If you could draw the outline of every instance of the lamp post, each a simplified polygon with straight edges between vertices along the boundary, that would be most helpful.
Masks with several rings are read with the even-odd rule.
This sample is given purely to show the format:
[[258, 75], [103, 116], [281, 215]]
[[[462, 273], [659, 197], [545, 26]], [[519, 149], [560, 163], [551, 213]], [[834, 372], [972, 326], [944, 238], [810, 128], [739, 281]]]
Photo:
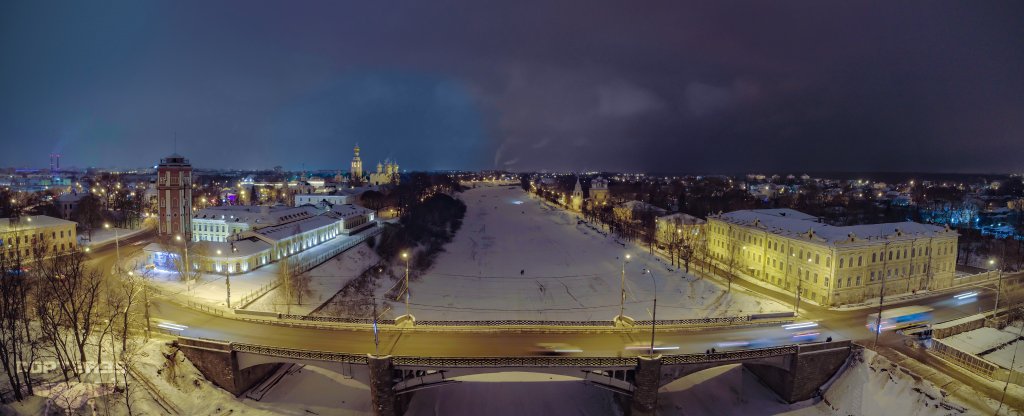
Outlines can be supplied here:
[[411, 317], [409, 307], [410, 296], [409, 275], [409, 257], [408, 252], [403, 252], [402, 257], [405, 261], [405, 297], [406, 315]]
[[[993, 309], [993, 313], [992, 317], [995, 318], [996, 314], [998, 311], [998, 307], [1000, 298], [1002, 273], [1001, 268], [1001, 263], [1000, 266], [997, 270], [997, 280], [996, 293], [995, 304]], [[993, 267], [996, 263], [996, 259], [989, 259], [989, 265]]]
[[624, 308], [625, 292], [624, 288], [625, 274], [625, 265], [632, 256], [628, 253], [624, 255], [622, 263], [622, 269], [620, 281], [620, 311], [619, 315], [620, 318], [624, 316]]
[[650, 274], [654, 291], [653, 297], [652, 318], [651, 340], [650, 349], [650, 353], [653, 357], [655, 354], [655, 344], [656, 322], [657, 293], [656, 281], [652, 271], [645, 268], [643, 271], [644, 274]]

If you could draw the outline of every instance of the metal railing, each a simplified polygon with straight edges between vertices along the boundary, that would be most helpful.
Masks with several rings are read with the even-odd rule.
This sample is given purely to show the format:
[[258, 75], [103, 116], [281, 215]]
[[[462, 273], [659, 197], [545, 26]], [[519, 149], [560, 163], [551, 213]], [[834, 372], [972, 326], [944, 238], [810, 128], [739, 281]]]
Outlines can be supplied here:
[[991, 381], [1000, 368], [1000, 367], [973, 354], [969, 354], [949, 345], [938, 339], [932, 339], [932, 352], [938, 356], [954, 363], [969, 370], [974, 373], [986, 377]]
[[788, 346], [720, 352], [701, 354], [688, 354], [666, 355], [662, 357], [662, 365], [673, 365], [728, 361], [751, 359], [764, 358], [795, 354], [799, 351], [797, 345], [788, 345]]
[[333, 352], [307, 350], [286, 348], [267, 346], [255, 344], [235, 343], [231, 343], [231, 347], [233, 351], [286, 358], [324, 361], [343, 362], [357, 364], [367, 364], [368, 356], [365, 354], [356, 354]]
[[[578, 367], [589, 368], [632, 367], [636, 365], [638, 357], [598, 357], [552, 356], [486, 357], [438, 357], [394, 356], [391, 360], [395, 366], [452, 368], [465, 367]], [[677, 365], [757, 359], [796, 354], [800, 352], [799, 345], [786, 346], [701, 354], [678, 354], [662, 356], [662, 365]], [[367, 364], [368, 356], [364, 354], [342, 353], [277, 347], [254, 344], [238, 343], [231, 343], [231, 349], [235, 351], [284, 358]], [[847, 341], [846, 342], [822, 343], [822, 348], [841, 347], [849, 348], [851, 344]]]
[[279, 286], [281, 282], [279, 278], [277, 278], [251, 291], [235, 303], [235, 309], [243, 309], [249, 306], [253, 302], [262, 296]]

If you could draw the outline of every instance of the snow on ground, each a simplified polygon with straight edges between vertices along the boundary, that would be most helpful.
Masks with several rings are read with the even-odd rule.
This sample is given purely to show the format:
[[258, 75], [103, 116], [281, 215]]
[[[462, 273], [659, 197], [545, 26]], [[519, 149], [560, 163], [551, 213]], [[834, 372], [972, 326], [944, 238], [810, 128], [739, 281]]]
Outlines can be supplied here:
[[[429, 271], [411, 283], [412, 309], [417, 319], [535, 319], [562, 320], [610, 320], [619, 313], [620, 283], [623, 256], [628, 252], [633, 259], [625, 266], [627, 293], [626, 315], [639, 319], [649, 319], [654, 291], [650, 274], [642, 274], [644, 268], [652, 270], [657, 286], [659, 319], [674, 319], [713, 316], [733, 316], [789, 310], [789, 306], [737, 292], [729, 294], [717, 284], [682, 273], [655, 256], [602, 234], [583, 224], [579, 224], [574, 214], [552, 207], [529, 195], [517, 187], [477, 187], [459, 195], [468, 208], [462, 227]], [[380, 291], [389, 290], [387, 284]]]
[[942, 342], [964, 352], [971, 354], [978, 354], [1005, 344], [1017, 338], [1019, 336], [1015, 333], [988, 327], [983, 327], [974, 330], [965, 332], [949, 337], [942, 339]]
[[1024, 372], [1024, 355], [1018, 355], [1024, 352], [1024, 341], [1016, 341], [1006, 345], [999, 349], [988, 354], [981, 356], [986, 360], [1007, 369], [1011, 368], [1019, 372]]
[[370, 267], [378, 263], [380, 259], [374, 251], [363, 242], [307, 272], [302, 275], [309, 278], [309, 292], [302, 303], [287, 302], [278, 295], [282, 290], [278, 288], [268, 293], [245, 309], [249, 310], [284, 312], [295, 314], [308, 314], [330, 299], [347, 283], [361, 274]]
[[[226, 278], [224, 274], [206, 273], [201, 274], [197, 282], [190, 286], [180, 280], [178, 273], [156, 270], [146, 271], [149, 280], [158, 290], [190, 297], [195, 300], [221, 306], [225, 306], [226, 298]], [[246, 273], [230, 276], [232, 305], [236, 305], [245, 296], [275, 280], [279, 274], [279, 263], [274, 263]]]
[[942, 406], [943, 400], [938, 388], [928, 381], [917, 381], [884, 358], [866, 349], [861, 359], [854, 358], [845, 372], [837, 378], [824, 394], [825, 401], [812, 400], [791, 404], [784, 403], [755, 376], [738, 365], [717, 367], [687, 376], [662, 388], [659, 398], [659, 415], [812, 415], [944, 415], [961, 414], [959, 410], [949, 410]]
[[273, 409], [281, 414], [336, 416], [373, 415], [369, 387], [361, 382], [346, 378], [335, 372], [312, 366], [297, 365], [280, 370], [286, 373], [276, 385], [257, 401], [243, 395], [243, 404], [266, 409]]
[[1001, 330], [1005, 335], [1000, 338], [1006, 340], [1000, 344], [1000, 348], [981, 357], [1004, 368], [1009, 369], [1011, 368], [1019, 372], [1024, 372], [1024, 355], [1016, 355], [1024, 352], [1024, 341], [1021, 341], [1022, 330], [1021, 326], [1024, 325], [1024, 322], [1017, 321]]

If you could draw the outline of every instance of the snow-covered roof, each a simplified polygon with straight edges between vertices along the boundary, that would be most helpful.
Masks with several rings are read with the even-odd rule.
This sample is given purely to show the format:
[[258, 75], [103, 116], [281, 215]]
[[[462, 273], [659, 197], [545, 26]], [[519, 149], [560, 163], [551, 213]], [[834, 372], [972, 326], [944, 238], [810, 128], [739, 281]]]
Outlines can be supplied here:
[[276, 206], [259, 206], [237, 205], [235, 206], [221, 206], [205, 208], [196, 213], [193, 218], [199, 220], [219, 220], [231, 223], [244, 223], [253, 226], [271, 226], [313, 217], [319, 214], [319, 210], [311, 205], [304, 205], [296, 207], [291, 207], [282, 205]]
[[83, 198], [88, 195], [88, 193], [66, 192], [57, 197], [58, 202], [78, 202]]
[[948, 232], [955, 232], [943, 227], [907, 221], [895, 223], [852, 225], [854, 226], [835, 226], [819, 222], [819, 218], [791, 209], [763, 209], [734, 211], [716, 216], [715, 219], [738, 225], [757, 228], [772, 233], [792, 237], [803, 237], [815, 242], [831, 245], [840, 242], [853, 242], [867, 240], [924, 238], [940, 236]]
[[336, 217], [329, 215], [320, 215], [317, 216], [276, 226], [268, 227], [256, 231], [256, 233], [270, 240], [278, 241], [286, 239], [298, 234], [326, 226], [339, 221]]
[[661, 216], [656, 219], [659, 221], [665, 221], [678, 224], [687, 225], [697, 225], [705, 223], [705, 221], [699, 218], [683, 213], [668, 214], [670, 215]]
[[0, 218], [0, 232], [11, 232], [15, 231], [19, 232], [38, 228], [42, 228], [58, 226], [76, 226], [75, 222], [53, 217], [42, 215], [36, 215], [32, 216], [24, 216], [18, 217], [16, 222], [12, 223], [10, 218]]
[[337, 216], [339, 218], [348, 218], [360, 215], [368, 215], [374, 211], [360, 206], [350, 204], [337, 204], [332, 207], [330, 213]]

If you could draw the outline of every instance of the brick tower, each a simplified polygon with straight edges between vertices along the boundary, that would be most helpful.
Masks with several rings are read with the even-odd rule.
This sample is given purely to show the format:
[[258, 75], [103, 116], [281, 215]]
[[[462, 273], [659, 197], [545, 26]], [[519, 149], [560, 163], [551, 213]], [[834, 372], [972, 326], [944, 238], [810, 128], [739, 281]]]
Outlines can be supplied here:
[[175, 153], [161, 160], [157, 170], [158, 174], [157, 184], [159, 207], [159, 236], [173, 237], [179, 235], [187, 242], [191, 237], [191, 211], [192, 203], [191, 199], [192, 169], [189, 160]]

